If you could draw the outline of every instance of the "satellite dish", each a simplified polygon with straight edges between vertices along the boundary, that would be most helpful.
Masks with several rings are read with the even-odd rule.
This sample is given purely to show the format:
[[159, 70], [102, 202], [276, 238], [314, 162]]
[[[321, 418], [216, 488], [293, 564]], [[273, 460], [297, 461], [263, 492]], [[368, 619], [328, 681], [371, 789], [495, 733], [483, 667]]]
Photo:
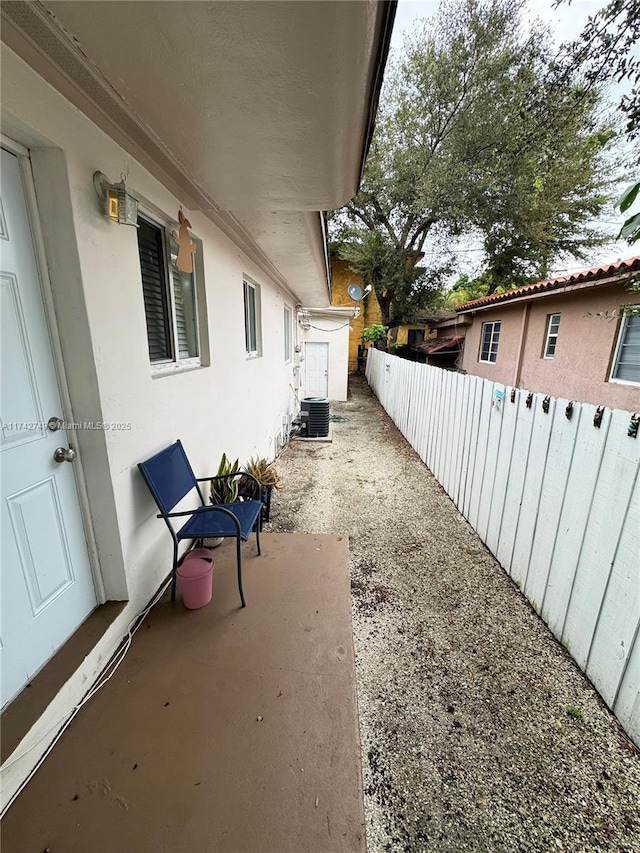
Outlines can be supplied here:
[[349, 295], [352, 300], [357, 301], [362, 300], [363, 296], [363, 292], [360, 286], [356, 284], [349, 285], [347, 290]]

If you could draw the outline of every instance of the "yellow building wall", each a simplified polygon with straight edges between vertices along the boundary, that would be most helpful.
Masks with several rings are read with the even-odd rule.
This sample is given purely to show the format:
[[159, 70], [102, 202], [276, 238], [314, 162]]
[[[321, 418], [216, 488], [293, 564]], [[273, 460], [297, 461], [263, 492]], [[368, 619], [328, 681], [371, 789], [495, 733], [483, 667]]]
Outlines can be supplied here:
[[351, 322], [352, 329], [349, 336], [349, 346], [348, 367], [349, 373], [355, 373], [357, 369], [357, 361], [358, 347], [362, 342], [361, 338], [363, 329], [382, 322], [381, 310], [375, 293], [371, 291], [361, 302], [355, 303], [350, 297], [347, 290], [350, 284], [357, 284], [364, 292], [365, 286], [361, 277], [350, 269], [347, 261], [331, 258], [332, 274], [332, 305], [352, 307], [357, 304], [360, 308], [360, 315]]
[[408, 342], [408, 331], [414, 329], [421, 329], [425, 331], [425, 340], [436, 337], [436, 330], [431, 331], [425, 324], [403, 324], [397, 327], [397, 335], [395, 339], [395, 344], [398, 346], [406, 346]]

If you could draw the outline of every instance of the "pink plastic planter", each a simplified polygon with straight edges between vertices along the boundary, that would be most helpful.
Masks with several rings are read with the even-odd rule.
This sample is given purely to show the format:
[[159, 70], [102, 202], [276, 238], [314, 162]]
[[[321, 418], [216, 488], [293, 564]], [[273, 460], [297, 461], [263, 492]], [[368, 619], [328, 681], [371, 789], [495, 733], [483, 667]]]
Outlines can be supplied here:
[[198, 609], [208, 604], [212, 597], [213, 571], [214, 562], [208, 549], [200, 548], [189, 551], [177, 571], [178, 579], [184, 606], [189, 609]]

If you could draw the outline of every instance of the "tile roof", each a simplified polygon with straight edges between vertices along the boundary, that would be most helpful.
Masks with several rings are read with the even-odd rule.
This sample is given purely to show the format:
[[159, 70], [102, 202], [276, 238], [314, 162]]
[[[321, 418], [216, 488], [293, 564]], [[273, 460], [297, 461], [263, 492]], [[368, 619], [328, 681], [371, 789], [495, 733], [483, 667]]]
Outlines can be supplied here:
[[595, 284], [598, 280], [618, 274], [628, 273], [634, 270], [640, 270], [640, 256], [635, 256], [626, 260], [611, 264], [607, 264], [574, 273], [570, 275], [541, 281], [515, 289], [493, 294], [463, 303], [455, 308], [458, 313], [481, 308], [494, 304], [558, 289], [591, 281]]
[[413, 323], [428, 322], [439, 322], [454, 317], [455, 315], [452, 311], [443, 309], [433, 308], [428, 308], [426, 309], [421, 309], [415, 312]]
[[454, 337], [447, 337], [435, 339], [431, 339], [414, 345], [412, 349], [420, 351], [429, 354], [434, 354], [443, 351], [459, 351], [461, 344], [465, 336], [456, 336]]

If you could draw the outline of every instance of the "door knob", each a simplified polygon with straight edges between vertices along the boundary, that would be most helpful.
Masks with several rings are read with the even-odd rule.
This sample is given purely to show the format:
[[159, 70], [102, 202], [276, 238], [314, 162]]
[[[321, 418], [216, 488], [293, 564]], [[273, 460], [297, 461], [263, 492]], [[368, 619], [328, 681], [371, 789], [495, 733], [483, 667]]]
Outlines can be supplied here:
[[60, 447], [55, 450], [53, 456], [54, 460], [59, 463], [66, 462], [72, 462], [77, 458], [77, 453], [70, 445], [68, 448]]

